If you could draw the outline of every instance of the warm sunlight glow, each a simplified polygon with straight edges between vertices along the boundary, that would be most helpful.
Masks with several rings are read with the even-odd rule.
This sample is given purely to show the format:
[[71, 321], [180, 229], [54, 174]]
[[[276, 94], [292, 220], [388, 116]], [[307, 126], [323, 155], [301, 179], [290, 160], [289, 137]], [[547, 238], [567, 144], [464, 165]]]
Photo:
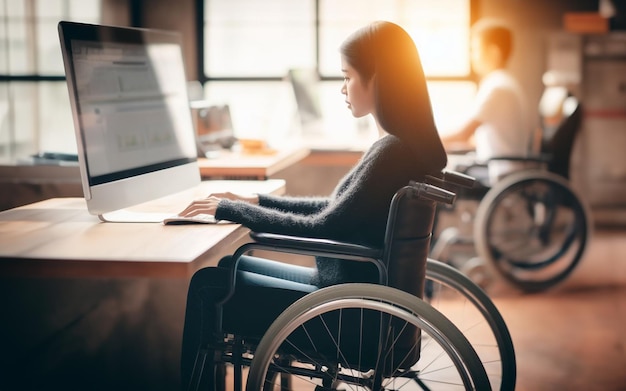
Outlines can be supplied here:
[[[271, 0], [260, 2], [256, 0], [205, 0], [205, 74], [211, 78], [232, 77], [283, 77], [292, 68], [315, 68], [317, 54], [321, 76], [341, 77], [341, 63], [338, 49], [345, 38], [355, 30], [374, 20], [386, 20], [399, 24], [408, 31], [416, 43], [427, 77], [468, 77], [470, 73], [469, 48], [470, 0], [319, 0], [319, 35], [316, 47], [315, 1]], [[230, 82], [218, 81], [205, 84], [205, 93], [210, 100], [230, 104], [237, 134], [270, 139], [284, 140], [293, 128], [296, 108], [293, 95], [285, 83], [276, 82], [240, 81]], [[429, 82], [432, 105], [438, 127], [442, 133], [456, 126], [475, 94], [475, 84], [469, 81]], [[345, 140], [375, 136], [377, 131], [372, 123], [354, 120], [344, 105], [339, 83], [325, 82], [320, 85], [320, 103], [325, 120], [333, 123], [332, 128], [343, 130], [323, 136]]]
[[[277, 0], [259, 2], [255, 0], [213, 0], [205, 2], [205, 72], [210, 77], [247, 76], [282, 76], [291, 68], [315, 66], [315, 33], [314, 2]], [[339, 76], [339, 64], [338, 49], [345, 37], [358, 28], [374, 20], [386, 20], [399, 24], [411, 34], [420, 52], [425, 71], [428, 76], [467, 76], [469, 72], [469, 44], [470, 0], [367, 0], [349, 1], [319, 0], [319, 50], [320, 72], [325, 75]]]
[[332, 74], [336, 72], [337, 49], [348, 34], [372, 20], [386, 20], [399, 24], [411, 34], [420, 53], [425, 72], [429, 76], [465, 76], [469, 74], [469, 42], [470, 4], [469, 0], [441, 0], [437, 1], [425, 0], [364, 0], [358, 2], [358, 6], [351, 2], [321, 1], [320, 8], [321, 17], [320, 56], [320, 65], [322, 73]]
[[452, 75], [463, 76], [469, 74], [469, 2], [461, 0], [441, 0], [434, 2], [425, 0], [406, 2], [412, 6], [408, 11], [411, 17], [406, 28], [413, 38], [419, 50], [425, 73], [430, 76], [448, 76]]

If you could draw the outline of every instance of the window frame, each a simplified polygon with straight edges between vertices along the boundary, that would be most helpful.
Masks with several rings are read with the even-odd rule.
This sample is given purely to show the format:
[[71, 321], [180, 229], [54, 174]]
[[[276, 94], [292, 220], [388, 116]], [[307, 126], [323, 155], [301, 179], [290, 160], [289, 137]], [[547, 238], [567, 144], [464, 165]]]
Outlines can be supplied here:
[[[196, 10], [195, 15], [197, 51], [197, 58], [196, 69], [198, 77], [198, 81], [203, 85], [209, 82], [221, 81], [228, 82], [239, 81], [244, 82], [267, 81], [279, 81], [283, 79], [282, 77], [249, 76], [243, 76], [213, 77], [205, 73], [205, 63], [204, 59], [205, 53], [204, 28], [205, 23], [204, 19], [205, 5], [204, 7], [205, 0], [196, 0]], [[314, 23], [315, 27], [315, 51], [314, 55], [315, 61], [315, 69], [319, 70], [320, 60], [320, 0], [314, 0], [315, 15], [315, 19]], [[464, 76], [430, 76], [426, 75], [426, 80], [430, 82], [476, 82], [477, 77], [470, 65], [470, 73]], [[468, 0], [470, 9], [469, 22], [468, 29], [477, 20], [478, 10], [478, 0]], [[320, 74], [320, 81], [337, 81], [341, 80], [341, 76], [329, 76]]]
[[[55, 75], [56, 74], [35, 73], [21, 74], [17, 75], [8, 73], [4, 73], [0, 72], [0, 82], [51, 82], [49, 81], [58, 82], [65, 81], [66, 79], [65, 75], [61, 74]], [[137, 1], [132, 0], [129, 6], [130, 10], [131, 18], [134, 22], [138, 22], [140, 19], [138, 13], [141, 9], [136, 5]], [[31, 17], [34, 15], [28, 15], [25, 17]], [[44, 0], [37, 0], [42, 1]]]
[[[12, 164], [22, 157], [25, 148], [30, 149], [32, 153], [41, 148], [42, 138], [41, 126], [45, 113], [40, 110], [41, 104], [41, 98], [39, 93], [34, 94], [31, 101], [34, 108], [38, 109], [32, 120], [33, 127], [26, 130], [15, 127], [18, 120], [16, 113], [16, 107], [13, 98], [16, 90], [24, 88], [31, 88], [28, 84], [32, 84], [33, 90], [39, 92], [44, 91], [48, 88], [44, 83], [50, 83], [56, 87], [66, 82], [66, 76], [62, 70], [58, 74], [41, 72], [37, 66], [35, 72], [27, 73], [13, 74], [9, 68], [0, 72], [0, 80], [2, 91], [6, 91], [7, 111], [7, 143], [0, 139], [0, 163], [8, 162]], [[35, 7], [38, 1], [44, 2], [46, 0], [29, 0], [22, 20], [27, 20], [31, 28], [36, 29], [41, 24]], [[139, 21], [139, 2], [135, 0], [129, 0], [129, 14], [134, 15], [133, 22]], [[19, 135], [30, 134], [31, 139], [29, 145], [24, 145], [17, 141]], [[101, 11], [100, 18], [103, 17], [102, 10], [105, 6], [107, 0], [101, 0]], [[37, 38], [30, 38], [34, 41], [29, 41], [28, 45], [37, 45]], [[6, 14], [1, 20], [10, 17]], [[7, 32], [6, 41], [10, 39]]]

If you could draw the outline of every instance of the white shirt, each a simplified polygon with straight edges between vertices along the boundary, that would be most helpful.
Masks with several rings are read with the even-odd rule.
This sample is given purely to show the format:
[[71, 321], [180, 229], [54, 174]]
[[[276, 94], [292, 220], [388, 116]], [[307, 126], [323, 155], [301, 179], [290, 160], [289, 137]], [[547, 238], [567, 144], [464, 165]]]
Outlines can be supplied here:
[[[492, 157], [503, 156], [528, 156], [532, 135], [532, 128], [528, 113], [527, 102], [523, 90], [517, 81], [506, 70], [496, 70], [484, 77], [480, 82], [472, 114], [473, 118], [481, 123], [475, 132], [476, 155], [479, 161], [484, 161]], [[523, 164], [504, 161], [489, 162], [489, 175], [491, 184], [503, 175], [521, 168]]]

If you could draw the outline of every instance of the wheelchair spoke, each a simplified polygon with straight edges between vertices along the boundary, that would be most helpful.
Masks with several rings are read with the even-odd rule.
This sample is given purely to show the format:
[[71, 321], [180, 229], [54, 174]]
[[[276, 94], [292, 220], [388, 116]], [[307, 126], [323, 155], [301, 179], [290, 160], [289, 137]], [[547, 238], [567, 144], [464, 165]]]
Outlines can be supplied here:
[[[325, 302], [326, 297], [311, 294], [297, 302], [281, 315], [270, 328], [259, 345], [250, 368], [249, 385], [255, 387], [257, 379], [265, 379], [268, 369], [288, 374], [303, 385], [302, 390], [314, 390], [317, 385], [326, 390], [370, 390], [383, 391], [398, 390], [415, 391], [424, 389], [463, 390], [475, 381], [482, 385], [479, 389], [488, 388], [488, 381], [482, 365], [462, 334], [439, 313], [431, 313], [432, 308], [411, 295], [391, 288], [375, 285], [362, 289], [363, 284], [348, 284], [333, 287], [349, 297], [331, 302]], [[265, 367], [262, 363], [266, 357], [274, 357], [273, 363], [288, 355], [293, 358], [297, 357], [298, 365]], [[445, 342], [447, 338], [433, 329], [440, 321], [453, 328], [446, 331], [456, 336], [454, 347]], [[302, 327], [307, 327], [307, 333], [315, 338], [317, 351], [310, 353], [310, 345], [303, 336]], [[281, 385], [274, 384], [266, 390], [279, 390]], [[378, 290], [392, 295], [378, 298]], [[301, 366], [315, 369], [311, 371], [296, 370]], [[435, 318], [426, 321], [422, 311]], [[405, 305], [415, 306], [415, 310], [407, 311]], [[358, 289], [358, 293], [353, 294], [351, 289]], [[459, 335], [464, 342], [456, 341]]]
[[511, 339], [506, 326], [498, 311], [486, 294], [458, 270], [440, 262], [429, 260], [427, 264], [426, 275], [427, 289], [425, 295], [427, 301], [454, 323], [469, 341], [479, 356], [487, 372], [493, 390], [507, 390], [514, 389], [516, 374], [516, 368], [514, 351]]

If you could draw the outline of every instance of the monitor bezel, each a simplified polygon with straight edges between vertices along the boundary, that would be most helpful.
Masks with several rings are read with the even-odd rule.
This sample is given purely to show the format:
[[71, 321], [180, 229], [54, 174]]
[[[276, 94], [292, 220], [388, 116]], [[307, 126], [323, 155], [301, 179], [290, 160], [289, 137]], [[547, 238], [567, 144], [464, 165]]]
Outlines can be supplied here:
[[90, 213], [101, 216], [107, 213], [126, 208], [197, 186], [201, 182], [195, 146], [195, 133], [190, 109], [185, 115], [185, 121], [188, 116], [189, 138], [186, 142], [191, 142], [195, 147], [184, 157], [103, 175], [91, 176], [87, 156], [78, 93], [74, 80], [75, 70], [71, 55], [73, 40], [100, 42], [141, 44], [164, 43], [176, 44], [180, 49], [181, 60], [184, 66], [180, 33], [162, 30], [100, 25], [61, 21], [58, 25], [59, 34], [76, 138], [78, 159], [84, 196]]

